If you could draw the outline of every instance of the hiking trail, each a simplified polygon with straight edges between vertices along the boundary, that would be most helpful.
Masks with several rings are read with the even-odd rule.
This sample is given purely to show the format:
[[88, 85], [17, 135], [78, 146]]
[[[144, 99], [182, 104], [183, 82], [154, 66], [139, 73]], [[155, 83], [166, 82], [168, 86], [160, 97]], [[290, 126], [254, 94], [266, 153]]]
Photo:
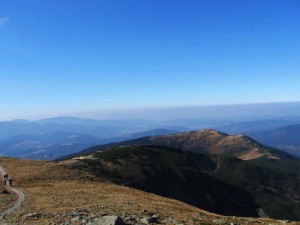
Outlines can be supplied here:
[[[25, 195], [23, 191], [17, 188], [12, 187], [8, 186], [5, 186], [5, 188], [9, 193], [13, 193], [13, 194], [17, 195], [17, 200], [7, 209], [1, 212], [0, 213], [0, 219], [20, 208], [22, 204], [25, 200]], [[1, 179], [2, 183], [4, 181], [3, 178], [4, 174], [8, 174], [8, 173], [5, 168], [1, 165], [0, 164], [0, 169]]]

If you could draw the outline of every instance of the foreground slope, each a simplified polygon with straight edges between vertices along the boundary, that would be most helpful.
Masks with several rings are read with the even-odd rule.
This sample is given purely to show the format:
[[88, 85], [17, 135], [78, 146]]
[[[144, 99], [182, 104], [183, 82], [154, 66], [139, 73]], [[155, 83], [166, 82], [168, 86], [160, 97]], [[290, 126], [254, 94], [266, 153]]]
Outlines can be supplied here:
[[[81, 171], [73, 169], [65, 163], [58, 163], [42, 161], [24, 160], [8, 158], [0, 158], [0, 163], [6, 167], [10, 175], [14, 178], [16, 186], [23, 189], [26, 194], [25, 204], [18, 210], [3, 219], [0, 223], [17, 224], [85, 224], [89, 221], [104, 215], [120, 215], [127, 224], [137, 224], [139, 219], [146, 217], [154, 213], [157, 215], [161, 224], [214, 224], [219, 223], [228, 224], [232, 223], [237, 224], [283, 224], [279, 221], [267, 219], [248, 218], [225, 217], [209, 213], [178, 201], [126, 187], [114, 184]], [[297, 224], [292, 222], [288, 224]]]

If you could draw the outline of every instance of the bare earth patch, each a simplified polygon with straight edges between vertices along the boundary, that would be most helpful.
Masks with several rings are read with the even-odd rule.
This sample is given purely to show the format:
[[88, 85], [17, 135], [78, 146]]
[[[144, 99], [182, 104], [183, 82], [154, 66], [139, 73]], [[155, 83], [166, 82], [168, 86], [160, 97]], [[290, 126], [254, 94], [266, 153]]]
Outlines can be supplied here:
[[254, 150], [248, 152], [248, 153], [241, 156], [239, 158], [243, 160], [250, 160], [258, 158], [263, 156], [263, 154], [259, 152], [257, 148], [256, 149], [252, 149]]

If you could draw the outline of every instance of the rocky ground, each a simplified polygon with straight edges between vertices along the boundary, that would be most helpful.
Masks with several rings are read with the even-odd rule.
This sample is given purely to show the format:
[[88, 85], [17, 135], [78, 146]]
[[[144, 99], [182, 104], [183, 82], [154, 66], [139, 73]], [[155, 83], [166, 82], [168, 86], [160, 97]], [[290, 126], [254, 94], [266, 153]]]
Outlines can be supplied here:
[[10, 193], [5, 190], [2, 184], [1, 183], [0, 190], [0, 212], [5, 210], [6, 209], [12, 204], [16, 201], [16, 197], [15, 195]]
[[137, 214], [122, 213], [118, 215], [106, 215], [105, 213], [95, 214], [89, 209], [78, 209], [78, 208], [71, 211], [65, 211], [61, 213], [52, 213], [48, 214], [32, 213], [25, 214], [22, 218], [23, 224], [34, 224], [35, 222], [40, 223], [43, 218], [52, 218], [52, 221], [47, 223], [53, 225], [111, 225], [132, 224], [136, 225], [159, 224], [167, 224], [182, 225], [187, 224], [191, 225], [202, 224], [229, 224], [227, 225], [241, 224], [292, 224], [291, 222], [282, 220], [272, 221], [263, 221], [259, 219], [241, 218], [232, 217], [222, 218], [217, 218], [211, 217], [209, 220], [203, 213], [197, 213], [193, 215], [188, 219], [179, 220], [176, 218], [171, 216], [163, 218], [156, 214], [148, 211], [144, 210]]
[[26, 199], [20, 208], [2, 219], [1, 224], [26, 224], [31, 225], [38, 224], [67, 225], [90, 224], [88, 225], [129, 224], [141, 225], [150, 224], [172, 224], [176, 225], [183, 224], [189, 225], [204, 224], [267, 224], [297, 224], [296, 222], [273, 220], [269, 219], [226, 217], [206, 212], [202, 210], [172, 199], [164, 198], [153, 194], [147, 193], [134, 189], [117, 185], [101, 180], [79, 171], [73, 170], [67, 165], [63, 165], [52, 162], [0, 158], [0, 163], [5, 166], [11, 176], [15, 181], [15, 185], [23, 190], [26, 195]]

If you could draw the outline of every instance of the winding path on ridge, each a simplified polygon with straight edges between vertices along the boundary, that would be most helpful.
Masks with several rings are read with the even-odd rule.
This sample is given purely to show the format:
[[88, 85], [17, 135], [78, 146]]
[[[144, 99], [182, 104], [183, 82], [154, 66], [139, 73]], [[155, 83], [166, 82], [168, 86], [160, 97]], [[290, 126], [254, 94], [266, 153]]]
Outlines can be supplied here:
[[[5, 187], [8, 192], [12, 193], [17, 195], [17, 200], [7, 209], [1, 212], [0, 213], [0, 219], [1, 219], [5, 216], [20, 208], [22, 204], [25, 200], [25, 195], [23, 191], [19, 189], [12, 187], [7, 186]], [[1, 181], [3, 181], [3, 178], [4, 174], [8, 174], [5, 168], [1, 165], [0, 164]]]

